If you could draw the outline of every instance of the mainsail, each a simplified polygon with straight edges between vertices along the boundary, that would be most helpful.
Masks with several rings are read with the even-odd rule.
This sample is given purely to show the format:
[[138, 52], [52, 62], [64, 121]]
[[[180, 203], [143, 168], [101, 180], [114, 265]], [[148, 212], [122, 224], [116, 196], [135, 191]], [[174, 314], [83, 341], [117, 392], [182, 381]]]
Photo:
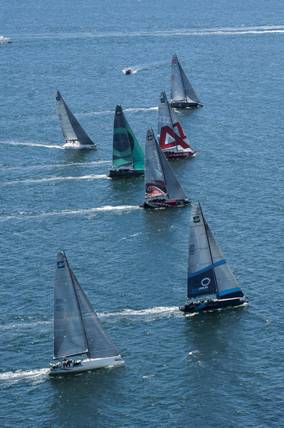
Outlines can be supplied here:
[[158, 128], [159, 142], [161, 149], [166, 151], [170, 150], [191, 152], [193, 154], [196, 152], [191, 148], [183, 129], [180, 123], [177, 119], [167, 99], [166, 93], [162, 92], [160, 96], [160, 102], [158, 112]]
[[167, 199], [186, 200], [187, 198], [176, 177], [173, 170], [159, 146], [152, 129], [148, 129], [147, 133], [145, 151], [145, 183], [146, 199], [154, 199], [158, 198]]
[[81, 287], [75, 275], [70, 268], [67, 258], [63, 252], [59, 252], [57, 256], [57, 264], [55, 286], [55, 302], [54, 325], [54, 357], [57, 358], [65, 357], [79, 354], [86, 353], [89, 358], [100, 358], [118, 355], [118, 351], [108, 336], [103, 330], [99, 320], [88, 299]]
[[206, 294], [216, 293], [218, 298], [231, 297], [242, 297], [243, 294], [234, 276], [226, 262], [209, 226], [204, 218], [200, 204], [198, 203], [192, 205], [190, 232], [188, 268], [188, 297], [191, 298]]
[[66, 143], [79, 143], [83, 146], [96, 146], [87, 134], [83, 129], [78, 121], [68, 107], [64, 100], [59, 91], [56, 91], [56, 100], [57, 110], [61, 127], [63, 134]]
[[172, 58], [172, 62], [171, 85], [171, 97], [172, 101], [185, 101], [195, 104], [202, 105], [196, 94], [185, 73], [175, 53]]
[[121, 106], [117, 105], [115, 111], [114, 123], [113, 140], [113, 168], [132, 168], [135, 170], [144, 170], [144, 153], [133, 132], [126, 119]]

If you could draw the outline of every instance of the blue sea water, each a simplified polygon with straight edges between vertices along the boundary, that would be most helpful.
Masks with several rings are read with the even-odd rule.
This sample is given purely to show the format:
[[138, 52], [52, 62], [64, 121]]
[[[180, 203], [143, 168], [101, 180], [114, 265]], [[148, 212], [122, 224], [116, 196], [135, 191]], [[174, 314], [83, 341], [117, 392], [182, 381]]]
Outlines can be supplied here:
[[[128, 427], [283, 427], [283, 238], [284, 22], [282, 0], [215, 1], [155, 0], [113, 2], [109, 1], [28, 0], [24, 2], [0, 0], [0, 32], [12, 38], [13, 44], [0, 46], [0, 268], [1, 278], [0, 319], [1, 347], [0, 384], [1, 396], [0, 427]], [[116, 104], [122, 104], [130, 124], [143, 145], [148, 127], [156, 128], [159, 93], [165, 89], [169, 95], [170, 57], [176, 51], [204, 105], [202, 109], [178, 115], [198, 155], [194, 160], [174, 163], [174, 168], [190, 199], [201, 201], [206, 216], [249, 301], [248, 307], [185, 319], [177, 308], [185, 302], [186, 290], [189, 208], [148, 213], [138, 207], [143, 200], [143, 179], [113, 181], [106, 178], [111, 158], [113, 114]], [[52, 357], [53, 277], [56, 251], [64, 247], [77, 277], [97, 310], [103, 324], [123, 355], [125, 367], [98, 371], [64, 379], [48, 379], [47, 368]], [[62, 150], [62, 139], [55, 111], [54, 91], [60, 89], [68, 104], [99, 147], [97, 151], [81, 153]], [[136, 66], [138, 72], [130, 77], [122, 74], [124, 66]]]

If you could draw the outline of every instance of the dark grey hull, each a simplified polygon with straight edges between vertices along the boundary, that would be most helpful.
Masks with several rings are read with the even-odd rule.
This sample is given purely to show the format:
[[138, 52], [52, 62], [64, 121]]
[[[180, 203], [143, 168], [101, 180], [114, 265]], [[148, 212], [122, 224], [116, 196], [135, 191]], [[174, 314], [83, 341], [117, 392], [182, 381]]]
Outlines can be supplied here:
[[170, 106], [177, 109], [187, 109], [203, 107], [203, 105], [199, 103], [183, 101], [171, 101]]
[[111, 178], [129, 178], [133, 177], [142, 176], [144, 175], [144, 171], [142, 170], [124, 169], [111, 169], [108, 176]]
[[246, 301], [246, 300], [243, 296], [242, 298], [236, 297], [237, 298], [221, 299], [216, 299], [210, 300], [191, 303], [185, 305], [179, 308], [185, 315], [188, 314], [192, 314], [196, 313], [212, 311], [232, 307], [240, 306], [247, 302]]
[[190, 202], [190, 201], [186, 199], [182, 200], [155, 200], [144, 202], [144, 204], [140, 206], [146, 209], [158, 209], [172, 207], [183, 207], [191, 203]]

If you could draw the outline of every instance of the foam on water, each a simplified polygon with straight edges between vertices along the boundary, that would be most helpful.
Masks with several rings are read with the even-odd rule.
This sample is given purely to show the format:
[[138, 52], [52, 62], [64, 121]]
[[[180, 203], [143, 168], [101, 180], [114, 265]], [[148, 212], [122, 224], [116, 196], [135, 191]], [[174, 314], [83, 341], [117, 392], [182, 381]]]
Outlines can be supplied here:
[[[124, 108], [123, 110], [124, 112], [137, 113], [142, 112], [146, 112], [157, 111], [158, 109], [158, 107], [154, 107], [142, 107]], [[104, 110], [102, 111], [96, 111], [84, 113], [79, 113], [75, 115], [79, 117], [82, 116], [96, 116], [112, 114], [113, 116], [114, 112], [113, 110]]]
[[228, 27], [196, 28], [164, 30], [165, 31], [144, 31], [122, 32], [119, 31], [115, 32], [72, 32], [68, 33], [64, 32], [49, 33], [17, 34], [11, 34], [14, 40], [18, 38], [24, 40], [49, 40], [56, 39], [60, 40], [69, 39], [107, 38], [111, 38], [158, 37], [166, 37], [191, 36], [195, 37], [202, 36], [212, 36], [221, 35], [221, 36], [258, 34], [263, 35], [267, 34], [284, 33], [284, 25], [264, 25], [262, 26], [250, 26]]
[[15, 141], [9, 141], [3, 140], [5, 141], [0, 141], [0, 144], [6, 145], [17, 146], [36, 147], [53, 149], [57, 149], [64, 150], [63, 146], [58, 145], [54, 145], [46, 143], [27, 142]]
[[65, 181], [76, 180], [74, 181], [81, 180], [89, 180], [106, 179], [110, 179], [107, 175], [103, 174], [96, 175], [92, 174], [88, 174], [90, 175], [80, 176], [65, 176], [49, 177], [37, 179], [20, 179], [11, 181], [7, 181], [1, 184], [1, 186], [13, 185], [18, 184], [39, 184], [47, 182], [52, 182]]
[[111, 161], [103, 160], [97, 160], [99, 161], [85, 162], [77, 162], [61, 163], [47, 164], [33, 165], [13, 166], [5, 165], [1, 165], [1, 169], [7, 171], [20, 171], [18, 172], [27, 171], [39, 170], [48, 169], [59, 169], [67, 167], [79, 166], [80, 167], [93, 166], [102, 164], [111, 164]]
[[21, 370], [4, 372], [0, 373], [0, 381], [18, 381], [27, 378], [47, 377], [49, 370], [48, 368], [42, 368], [44, 369], [26, 370]]
[[21, 212], [13, 214], [4, 215], [0, 216], [0, 221], [6, 221], [16, 219], [22, 220], [29, 219], [44, 218], [57, 216], [91, 215], [100, 212], [126, 212], [136, 210], [141, 208], [139, 206], [129, 205], [125, 205], [115, 206], [108, 205], [100, 207], [81, 209], [64, 210], [58, 211], [53, 211], [37, 213]]
[[158, 315], [159, 316], [168, 316], [172, 314], [180, 314], [179, 308], [174, 306], [172, 307], [156, 307], [145, 309], [129, 309], [127, 308], [120, 311], [104, 313], [104, 312], [99, 315], [102, 317], [118, 317], [116, 316], [123, 317], [146, 317], [150, 316], [150, 317]]

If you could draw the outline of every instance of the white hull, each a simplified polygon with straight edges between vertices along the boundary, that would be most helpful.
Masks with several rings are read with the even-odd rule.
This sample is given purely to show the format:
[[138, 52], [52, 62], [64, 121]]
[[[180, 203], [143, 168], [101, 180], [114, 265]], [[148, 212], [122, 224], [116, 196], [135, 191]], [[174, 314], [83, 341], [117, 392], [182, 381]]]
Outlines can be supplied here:
[[49, 375], [53, 376], [84, 372], [85, 371], [89, 371], [101, 368], [112, 367], [116, 367], [120, 366], [124, 364], [124, 362], [120, 355], [113, 357], [98, 358], [92, 359], [87, 359], [81, 360], [81, 364], [77, 366], [66, 367], [52, 368], [50, 370]]
[[64, 149], [82, 150], [83, 149], [96, 149], [96, 145], [95, 144], [89, 145], [83, 145], [78, 141], [67, 141], [63, 146]]

